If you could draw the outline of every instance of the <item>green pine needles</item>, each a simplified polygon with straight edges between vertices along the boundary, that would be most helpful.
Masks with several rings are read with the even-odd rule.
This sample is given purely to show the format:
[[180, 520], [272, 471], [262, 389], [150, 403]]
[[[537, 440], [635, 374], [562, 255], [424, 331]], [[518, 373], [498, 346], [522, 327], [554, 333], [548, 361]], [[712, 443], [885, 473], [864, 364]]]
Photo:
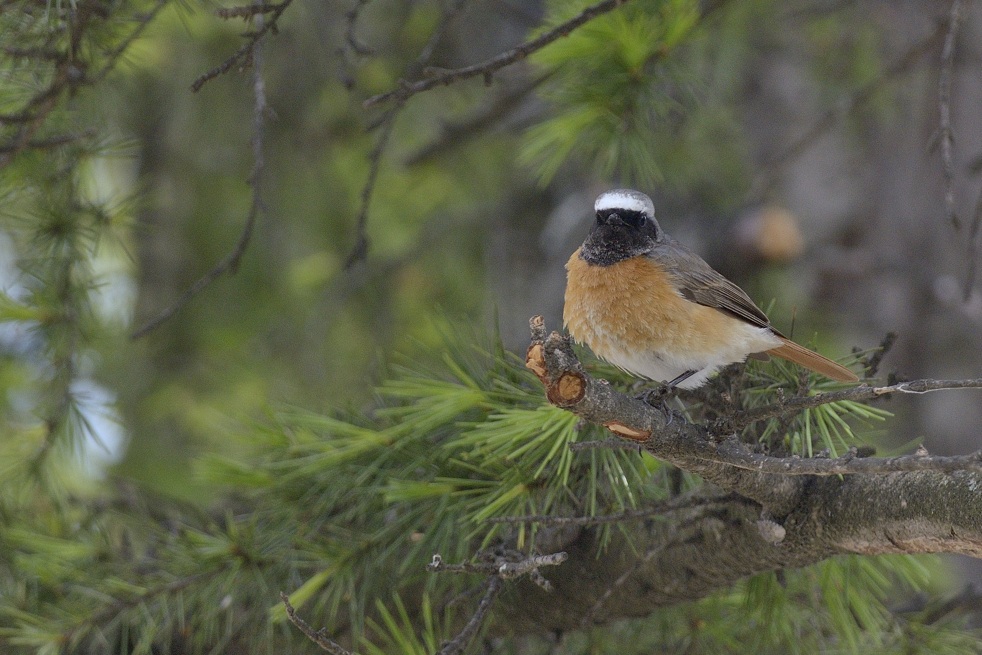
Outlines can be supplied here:
[[[467, 595], [475, 577], [426, 573], [425, 566], [437, 552], [448, 562], [468, 561], [485, 548], [505, 547], [533, 553], [543, 533], [539, 524], [508, 520], [525, 516], [600, 517], [643, 507], [673, 494], [669, 467], [631, 448], [569, 449], [573, 443], [606, 439], [606, 432], [546, 403], [539, 382], [495, 340], [481, 348], [472, 337], [448, 330], [444, 352], [437, 364], [396, 367], [378, 388], [376, 407], [360, 414], [327, 416], [300, 409], [281, 409], [264, 425], [245, 426], [228, 438], [229, 452], [200, 460], [198, 476], [219, 491], [209, 513], [120, 487], [66, 502], [64, 522], [56, 524], [23, 514], [4, 528], [0, 641], [8, 652], [74, 653], [233, 652], [237, 645], [264, 644], [268, 652], [310, 651], [287, 620], [277, 594], [284, 589], [304, 616], [369, 653], [424, 653], [452, 635], [469, 614]], [[967, 652], [974, 639], [956, 625], [918, 622], [926, 608], [903, 609], [900, 598], [937, 590], [942, 569], [935, 557], [840, 557], [807, 569], [763, 574], [698, 603], [666, 608], [609, 630], [590, 630], [564, 636], [564, 652], [637, 652], [637, 639], [651, 649], [688, 649], [692, 652], [746, 652], [740, 645], [755, 644], [754, 652]], [[746, 435], [799, 452], [852, 446], [864, 439], [854, 427], [884, 414], [865, 405], [841, 404], [826, 413], [804, 413], [791, 425]], [[819, 385], [795, 369], [773, 362], [725, 371], [705, 399], [689, 398], [691, 415], [712, 414], [708, 396], [725, 384], [732, 399], [750, 404], [774, 402], [779, 383]], [[615, 529], [630, 538], [630, 523], [615, 522], [594, 528], [601, 544]], [[603, 374], [628, 390], [637, 383], [602, 365]], [[520, 648], [539, 648], [527, 640], [498, 642], [504, 653]], [[463, 592], [465, 600], [446, 604]]]
[[[550, 180], [571, 156], [591, 162], [606, 177], [614, 176], [646, 187], [662, 177], [658, 149], [652, 145], [652, 137], [667, 136], [679, 120], [681, 79], [671, 64], [668, 55], [687, 41], [700, 19], [699, 3], [691, 0], [651, 0], [632, 4], [589, 23], [557, 44], [536, 54], [533, 60], [552, 75], [541, 95], [553, 104], [554, 114], [527, 132], [522, 154], [525, 161], [534, 165], [543, 182]], [[579, 3], [563, 3], [550, 13], [557, 23], [575, 13]]]

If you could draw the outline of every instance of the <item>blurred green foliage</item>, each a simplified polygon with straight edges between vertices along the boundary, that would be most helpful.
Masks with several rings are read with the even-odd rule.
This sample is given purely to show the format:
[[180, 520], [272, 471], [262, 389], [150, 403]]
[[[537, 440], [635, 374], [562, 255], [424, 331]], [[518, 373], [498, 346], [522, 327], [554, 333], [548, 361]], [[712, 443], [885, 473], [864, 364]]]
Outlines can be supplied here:
[[[364, 97], [393, 88], [442, 22], [445, 8], [436, 2], [370, 1], [351, 25], [348, 4], [294, 2], [264, 46], [267, 100], [261, 192], [266, 208], [237, 274], [220, 278], [150, 335], [131, 341], [131, 331], [163, 310], [232, 249], [249, 214], [252, 123], [251, 75], [235, 68], [192, 94], [191, 81], [224, 60], [256, 25], [214, 17], [211, 4], [140, 0], [0, 1], [0, 587], [0, 642], [5, 652], [299, 652], [307, 647], [284, 620], [276, 593], [284, 588], [306, 613], [336, 618], [338, 631], [369, 629], [367, 652], [432, 652], [451, 624], [433, 608], [465, 583], [424, 573], [419, 565], [435, 552], [456, 561], [506, 536], [524, 548], [536, 543], [536, 526], [487, 523], [488, 518], [543, 513], [593, 515], [621, 511], [667, 495], [661, 464], [617, 451], [570, 452], [567, 445], [597, 432], [578, 429], [572, 416], [544, 405], [539, 385], [493, 338], [488, 345], [461, 324], [491, 323], [486, 289], [497, 262], [488, 259], [488, 241], [514, 225], [535, 236], [562, 190], [609, 182], [664, 186], [671, 202], [725, 211], [737, 208], [750, 181], [742, 112], [747, 72], [763, 48], [780, 48], [785, 4], [770, 0], [722, 3], [708, 19], [694, 0], [632, 2], [537, 53], [520, 75], [543, 78], [519, 122], [474, 130], [430, 158], [411, 157], [489, 104], [489, 89], [471, 82], [415, 96], [399, 111], [370, 205], [368, 260], [345, 270], [380, 113], [361, 108]], [[976, 643], [967, 631], [903, 621], [885, 610], [892, 589], [937, 592], [936, 561], [849, 559], [776, 578], [768, 574], [701, 603], [655, 613], [650, 619], [569, 637], [567, 652], [639, 652], [669, 647], [716, 653], [758, 643], [758, 652], [808, 652], [831, 643], [848, 652], [970, 652]], [[824, 10], [805, 20], [801, 39], [814, 50], [815, 80], [830, 96], [866, 83], [880, 71], [875, 33], [849, 7]], [[430, 64], [450, 68], [507, 48], [473, 23], [507, 27], [518, 41], [539, 26], [535, 16], [516, 22], [477, 8], [454, 19]], [[854, 419], [881, 417], [863, 406], [830, 406], [791, 429], [757, 436], [800, 453], [852, 444]], [[779, 366], [760, 374], [760, 403], [789, 377]], [[587, 4], [551, 2], [542, 24], [555, 25]], [[345, 46], [349, 29], [375, 52], [364, 56]], [[500, 647], [529, 653], [543, 644], [515, 641]]]

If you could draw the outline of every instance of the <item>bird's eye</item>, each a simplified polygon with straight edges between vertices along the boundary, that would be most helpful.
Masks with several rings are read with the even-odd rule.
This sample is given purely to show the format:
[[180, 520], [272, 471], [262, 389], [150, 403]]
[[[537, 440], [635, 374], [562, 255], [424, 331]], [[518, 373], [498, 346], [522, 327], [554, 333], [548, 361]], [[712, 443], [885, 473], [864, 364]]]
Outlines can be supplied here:
[[634, 229], [641, 229], [646, 226], [648, 219], [646, 215], [642, 212], [634, 211], [628, 211], [623, 214], [623, 221]]

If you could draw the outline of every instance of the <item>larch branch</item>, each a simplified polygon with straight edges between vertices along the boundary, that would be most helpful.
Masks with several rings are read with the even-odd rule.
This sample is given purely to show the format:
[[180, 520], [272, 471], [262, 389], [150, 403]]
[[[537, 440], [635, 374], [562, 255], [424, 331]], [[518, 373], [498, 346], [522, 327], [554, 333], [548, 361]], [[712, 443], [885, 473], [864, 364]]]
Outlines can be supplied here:
[[484, 76], [486, 80], [497, 71], [526, 58], [560, 38], [568, 35], [584, 24], [629, 2], [629, 0], [603, 0], [586, 8], [578, 15], [545, 32], [539, 36], [509, 50], [501, 53], [483, 62], [469, 66], [440, 72], [427, 78], [413, 82], [401, 80], [396, 89], [369, 98], [363, 103], [366, 108], [397, 99], [404, 101], [416, 94], [426, 91], [438, 86], [445, 86], [463, 80], [478, 76]]

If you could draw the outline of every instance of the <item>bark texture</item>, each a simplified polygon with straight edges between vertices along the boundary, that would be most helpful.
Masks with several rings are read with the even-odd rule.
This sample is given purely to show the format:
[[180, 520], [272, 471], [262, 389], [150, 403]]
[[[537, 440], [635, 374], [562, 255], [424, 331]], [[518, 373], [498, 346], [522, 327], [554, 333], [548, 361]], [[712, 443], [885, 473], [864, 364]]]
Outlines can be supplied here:
[[542, 572], [554, 585], [551, 594], [525, 580], [508, 592], [514, 602], [502, 603], [498, 612], [511, 630], [520, 632], [565, 631], [624, 618], [646, 616], [659, 607], [699, 599], [728, 587], [743, 578], [766, 571], [802, 567], [839, 554], [926, 553], [950, 552], [982, 557], [982, 479], [976, 455], [959, 458], [862, 458], [851, 468], [848, 457], [834, 460], [780, 459], [757, 454], [719, 426], [703, 427], [624, 395], [584, 372], [565, 338], [555, 333], [547, 336], [541, 320], [533, 319], [533, 342], [528, 352], [529, 366], [543, 380], [549, 401], [592, 422], [610, 426], [613, 433], [636, 441], [652, 455], [701, 476], [710, 484], [689, 493], [694, 503], [653, 520], [634, 522], [623, 533], [616, 531], [604, 551], [600, 551], [596, 528], [560, 531], [549, 548], [568, 552], [567, 562]]

